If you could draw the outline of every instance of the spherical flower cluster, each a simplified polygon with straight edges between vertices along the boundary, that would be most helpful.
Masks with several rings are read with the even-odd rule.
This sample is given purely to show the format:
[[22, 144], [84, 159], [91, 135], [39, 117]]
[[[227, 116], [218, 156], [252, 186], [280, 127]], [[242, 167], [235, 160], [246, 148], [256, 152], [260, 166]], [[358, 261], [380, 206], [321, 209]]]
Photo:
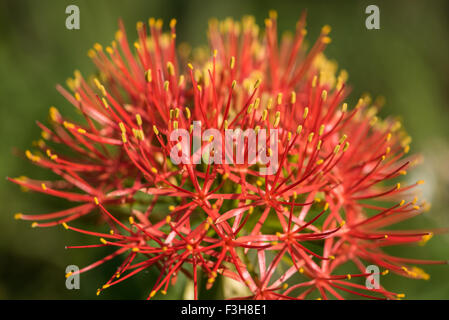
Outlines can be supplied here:
[[[252, 17], [244, 17], [241, 22], [211, 20], [208, 35], [211, 46], [191, 51], [186, 45], [176, 46], [176, 19], [169, 23], [170, 32], [164, 33], [162, 20], [149, 19], [149, 27], [141, 22], [137, 24], [138, 39], [130, 48], [122, 22], [111, 45], [104, 48], [98, 43], [88, 53], [98, 69], [97, 77], [85, 78], [78, 71], [67, 82], [68, 90], [58, 85], [58, 89], [85, 119], [78, 124], [66, 119], [54, 106], [50, 110], [50, 126], [39, 123], [43, 139], [36, 142], [36, 151], [26, 151], [26, 156], [37, 165], [49, 169], [61, 179], [53, 181], [41, 181], [23, 177], [10, 180], [26, 189], [65, 199], [74, 204], [68, 209], [46, 214], [16, 214], [16, 218], [31, 221], [34, 228], [61, 225], [66, 229], [93, 236], [92, 243], [68, 248], [109, 247], [112, 253], [79, 271], [84, 272], [121, 257], [116, 270], [96, 294], [149, 268], [159, 269], [159, 275], [148, 292], [148, 299], [166, 293], [181, 272], [193, 282], [193, 297], [197, 299], [200, 284], [210, 289], [218, 278], [230, 280], [241, 294], [238, 298], [267, 299], [342, 298], [346, 296], [395, 299], [403, 296], [382, 287], [368, 288], [357, 279], [373, 276], [365, 267], [375, 264], [380, 276], [392, 272], [406, 277], [426, 279], [428, 275], [414, 264], [447, 263], [443, 261], [427, 261], [393, 256], [383, 251], [384, 247], [426, 242], [434, 234], [430, 231], [391, 230], [390, 226], [425, 212], [430, 206], [413, 195], [416, 184], [402, 186], [398, 179], [418, 161], [408, 155], [410, 140], [395, 119], [381, 120], [375, 115], [384, 102], [363, 96], [353, 108], [344, 102], [349, 93], [346, 71], [337, 72], [336, 64], [326, 59], [322, 51], [330, 42], [330, 26], [324, 26], [315, 43], [308, 50], [305, 41], [305, 14], [300, 17], [294, 35], [285, 35], [278, 41], [276, 13], [271, 11], [262, 33]], [[172, 133], [180, 129], [187, 130], [189, 143], [209, 129], [217, 129], [224, 138], [226, 130], [238, 129], [270, 132], [260, 153], [271, 156], [274, 148], [271, 133], [276, 132], [276, 171], [263, 173], [264, 164], [250, 159], [250, 152], [254, 147], [248, 137], [238, 151], [246, 157], [243, 163], [196, 162], [175, 163], [170, 155], [177, 147], [182, 154], [185, 145], [172, 139]], [[234, 151], [208, 137], [201, 147], [206, 160]], [[100, 224], [110, 229], [109, 233], [79, 228], [75, 220], [87, 215], [96, 216]], [[199, 134], [193, 130], [194, 120], [202, 123]], [[350, 264], [359, 271], [349, 273], [342, 271]], [[190, 160], [194, 152], [187, 152]]]

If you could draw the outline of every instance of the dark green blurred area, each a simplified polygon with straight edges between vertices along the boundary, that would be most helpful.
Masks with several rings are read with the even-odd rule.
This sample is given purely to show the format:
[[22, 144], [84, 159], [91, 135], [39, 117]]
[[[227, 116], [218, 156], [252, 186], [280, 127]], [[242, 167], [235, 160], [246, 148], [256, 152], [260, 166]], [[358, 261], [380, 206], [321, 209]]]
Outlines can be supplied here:
[[[207, 44], [206, 29], [209, 17], [224, 18], [228, 16], [239, 18], [246, 14], [254, 15], [260, 25], [270, 9], [277, 9], [279, 16], [280, 31], [293, 30], [303, 8], [308, 10], [309, 41], [313, 41], [324, 23], [332, 26], [332, 42], [326, 51], [327, 56], [338, 61], [339, 67], [348, 70], [353, 91], [349, 101], [354, 102], [363, 92], [370, 92], [373, 96], [384, 95], [387, 102], [380, 115], [400, 115], [407, 130], [414, 138], [411, 151], [424, 154], [424, 163], [406, 178], [412, 182], [423, 178], [427, 182], [422, 188], [424, 196], [432, 202], [433, 206], [430, 212], [405, 224], [409, 228], [440, 227], [449, 226], [449, 214], [447, 210], [449, 202], [449, 115], [449, 1], [437, 1], [256, 1], [229, 0], [223, 1], [162, 1], [150, 0], [106, 1], [0, 0], [0, 107], [2, 154], [0, 158], [0, 177], [25, 175], [40, 178], [47, 177], [46, 172], [35, 167], [16, 153], [27, 149], [41, 135], [34, 120], [47, 121], [49, 107], [54, 104], [64, 113], [70, 113], [72, 107], [55, 90], [56, 83], [64, 83], [76, 68], [86, 75], [95, 70], [86, 53], [93, 43], [109, 44], [117, 28], [118, 17], [123, 19], [131, 39], [135, 38], [135, 23], [139, 20], [146, 21], [151, 16], [160, 17], [167, 21], [173, 17], [178, 18], [178, 41], [188, 41], [193, 45]], [[30, 193], [22, 193], [17, 186], [2, 180], [0, 187], [1, 204], [0, 225], [0, 299], [93, 299], [97, 288], [103, 284], [115, 270], [118, 260], [107, 263], [104, 267], [90, 271], [81, 277], [81, 289], [70, 291], [65, 288], [64, 274], [67, 265], [75, 264], [81, 267], [99, 259], [107, 252], [95, 249], [65, 250], [64, 245], [92, 243], [92, 238], [66, 231], [61, 227], [46, 229], [31, 229], [29, 223], [13, 220], [14, 212], [45, 213], [59, 210], [68, 204], [64, 201]], [[449, 299], [449, 268], [445, 266], [429, 266], [424, 269], [432, 275], [429, 281], [405, 279], [392, 275], [382, 278], [382, 284], [392, 290], [406, 293], [408, 299]], [[149, 271], [104, 292], [99, 298], [122, 299], [140, 299], [147, 296], [155, 275]], [[435, 237], [424, 247], [405, 247], [395, 251], [399, 256], [435, 259], [449, 259], [449, 238], [445, 235]], [[65, 7], [71, 4], [79, 5], [81, 15], [81, 30], [67, 30], [65, 26]], [[377, 4], [380, 9], [381, 30], [366, 30], [365, 25], [365, 7], [370, 4]], [[182, 298], [182, 283], [166, 298]]]

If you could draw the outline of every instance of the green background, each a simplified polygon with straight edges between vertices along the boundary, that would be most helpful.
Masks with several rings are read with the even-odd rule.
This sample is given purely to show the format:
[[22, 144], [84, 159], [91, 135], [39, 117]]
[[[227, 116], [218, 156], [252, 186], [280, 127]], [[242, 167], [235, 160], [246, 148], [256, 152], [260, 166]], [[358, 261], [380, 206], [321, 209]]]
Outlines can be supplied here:
[[[135, 23], [139, 20], [146, 21], [151, 16], [163, 18], [167, 23], [172, 16], [178, 19], [177, 32], [179, 41], [188, 41], [193, 45], [207, 44], [206, 29], [209, 17], [224, 18], [228, 16], [239, 18], [246, 14], [254, 15], [260, 25], [270, 9], [277, 9], [280, 31], [294, 30], [296, 21], [303, 9], [308, 9], [308, 39], [312, 41], [317, 36], [322, 25], [332, 25], [332, 42], [326, 51], [327, 56], [338, 61], [340, 67], [348, 70], [353, 91], [349, 100], [353, 102], [364, 92], [370, 92], [373, 96], [384, 95], [387, 102], [380, 115], [400, 115], [406, 128], [413, 138], [412, 151], [423, 154], [425, 162], [406, 178], [413, 182], [418, 179], [426, 179], [426, 184], [422, 188], [424, 196], [433, 203], [432, 211], [405, 224], [408, 228], [437, 227], [449, 226], [449, 187], [449, 127], [448, 123], [449, 99], [449, 1], [279, 1], [255, 0], [185, 1], [127, 0], [104, 1], [2, 0], [0, 6], [0, 129], [1, 136], [0, 177], [25, 175], [35, 178], [46, 178], [46, 172], [35, 167], [16, 153], [31, 146], [31, 142], [38, 139], [40, 131], [35, 124], [35, 120], [47, 121], [49, 106], [54, 105], [67, 114], [72, 108], [55, 90], [55, 83], [63, 83], [77, 68], [87, 75], [95, 70], [85, 52], [96, 42], [106, 45], [113, 39], [119, 17], [123, 18], [131, 39], [135, 39]], [[70, 291], [65, 288], [65, 267], [70, 264], [83, 266], [100, 258], [105, 252], [93, 249], [65, 250], [65, 244], [86, 244], [92, 239], [72, 232], [67, 232], [61, 227], [46, 229], [31, 229], [29, 223], [13, 220], [14, 212], [41, 213], [56, 211], [67, 205], [64, 201], [41, 195], [21, 192], [18, 187], [2, 179], [0, 185], [0, 299], [142, 299], [149, 293], [154, 273], [144, 273], [95, 297], [95, 291], [114, 271], [114, 262], [81, 276], [81, 289]], [[403, 292], [411, 299], [449, 299], [448, 266], [429, 266], [424, 269], [432, 275], [429, 281], [405, 279], [392, 275], [382, 278], [382, 284], [394, 291]], [[449, 259], [448, 235], [435, 237], [424, 247], [405, 247], [395, 251], [400, 256], [436, 259]], [[79, 5], [81, 15], [81, 30], [67, 30], [65, 26], [65, 7], [71, 4]], [[370, 4], [377, 4], [380, 9], [381, 30], [366, 30], [365, 25], [365, 7]], [[167, 297], [180, 299], [183, 294], [179, 284]]]

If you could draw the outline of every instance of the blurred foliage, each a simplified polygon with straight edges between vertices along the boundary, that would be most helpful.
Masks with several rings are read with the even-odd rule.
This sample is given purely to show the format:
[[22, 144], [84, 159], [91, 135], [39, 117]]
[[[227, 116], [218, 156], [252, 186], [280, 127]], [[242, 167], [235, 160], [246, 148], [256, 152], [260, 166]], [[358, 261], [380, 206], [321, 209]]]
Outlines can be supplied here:
[[[412, 151], [424, 154], [425, 163], [418, 169], [419, 176], [427, 180], [423, 193], [434, 202], [431, 212], [408, 222], [406, 226], [415, 228], [448, 226], [449, 145], [448, 141], [449, 75], [449, 3], [445, 1], [308, 1], [228, 0], [224, 1], [122, 0], [63, 0], [59, 1], [1, 0], [0, 6], [0, 110], [2, 154], [0, 161], [1, 176], [15, 176], [46, 177], [47, 173], [35, 167], [23, 158], [20, 152], [28, 148], [40, 133], [34, 121], [47, 119], [49, 106], [55, 105], [65, 113], [71, 112], [71, 106], [54, 89], [56, 83], [63, 83], [76, 68], [87, 74], [95, 70], [86, 53], [95, 41], [106, 45], [112, 40], [120, 16], [124, 21], [131, 39], [135, 38], [135, 23], [139, 20], [146, 21], [150, 16], [161, 17], [166, 21], [173, 17], [178, 19], [178, 40], [198, 45], [207, 43], [206, 28], [209, 17], [223, 18], [230, 16], [237, 18], [247, 14], [254, 15], [260, 25], [270, 9], [276, 9], [279, 14], [279, 27], [281, 31], [294, 30], [296, 21], [303, 9], [308, 11], [309, 40], [316, 38], [322, 25], [332, 25], [332, 42], [326, 51], [327, 56], [338, 61], [340, 67], [348, 70], [353, 91], [348, 102], [352, 103], [365, 92], [386, 97], [387, 102], [380, 115], [400, 115], [406, 128], [413, 138]], [[0, 186], [1, 208], [0, 221], [0, 299], [96, 299], [95, 291], [114, 272], [115, 262], [108, 262], [105, 267], [90, 271], [81, 277], [81, 290], [66, 290], [64, 276], [66, 265], [73, 264], [83, 266], [102, 257], [105, 252], [96, 249], [64, 250], [65, 244], [87, 244], [91, 238], [57, 228], [45, 229], [31, 229], [28, 223], [13, 220], [14, 212], [41, 213], [54, 211], [65, 207], [65, 201], [30, 193], [21, 193], [17, 187], [3, 180]], [[449, 299], [448, 270], [447, 266], [431, 266], [425, 268], [433, 277], [428, 281], [404, 279], [393, 275], [382, 278], [382, 284], [392, 290], [406, 292], [407, 298], [424, 299]], [[147, 296], [155, 275], [149, 271], [104, 292], [99, 298], [122, 299], [139, 299]], [[433, 238], [425, 247], [402, 247], [395, 251], [399, 256], [436, 259], [448, 259], [448, 237], [444, 235]], [[365, 25], [365, 7], [370, 4], [376, 4], [380, 7], [381, 30], [366, 30]], [[65, 29], [65, 7], [71, 4], [79, 5], [81, 15], [81, 30]], [[182, 283], [165, 298], [182, 298]], [[419, 177], [412, 175], [412, 182]]]

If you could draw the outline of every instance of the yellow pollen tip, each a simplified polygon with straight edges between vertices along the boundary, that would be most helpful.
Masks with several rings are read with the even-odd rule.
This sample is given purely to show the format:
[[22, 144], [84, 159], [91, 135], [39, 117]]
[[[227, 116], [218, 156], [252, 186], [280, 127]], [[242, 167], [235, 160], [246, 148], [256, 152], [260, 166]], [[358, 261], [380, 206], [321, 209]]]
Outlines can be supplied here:
[[68, 223], [63, 222], [62, 225], [67, 231], [69, 228], [70, 227], [66, 224]]
[[107, 244], [107, 242], [104, 238], [100, 238], [100, 242], [103, 244]]
[[36, 228], [38, 225], [38, 223], [37, 222], [33, 222], [31, 225], [32, 228]]
[[135, 252], [139, 252], [140, 251], [139, 248], [135, 247], [131, 249], [133, 250], [131, 251]]
[[97, 197], [94, 197], [94, 201], [96, 205], [99, 205], [99, 201]]
[[167, 216], [165, 220], [166, 220], [166, 223], [170, 223], [171, 221], [171, 216]]
[[14, 215], [14, 219], [18, 220], [22, 218], [22, 213], [17, 213]]

